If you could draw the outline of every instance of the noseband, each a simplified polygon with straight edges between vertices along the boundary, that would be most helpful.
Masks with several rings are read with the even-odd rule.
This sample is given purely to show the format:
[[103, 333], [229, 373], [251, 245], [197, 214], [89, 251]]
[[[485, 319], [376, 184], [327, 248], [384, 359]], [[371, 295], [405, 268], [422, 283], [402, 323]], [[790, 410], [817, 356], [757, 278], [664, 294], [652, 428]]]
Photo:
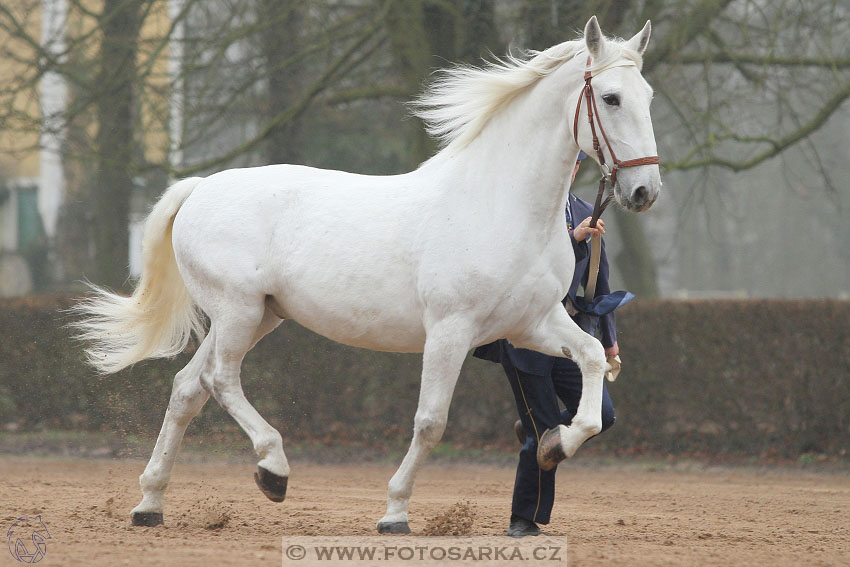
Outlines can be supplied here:
[[[594, 228], [599, 217], [614, 197], [614, 187], [618, 170], [625, 167], [659, 164], [659, 156], [644, 157], [623, 161], [618, 159], [608, 139], [600, 120], [591, 81], [594, 75], [590, 69], [591, 57], [588, 56], [586, 70], [584, 76], [585, 84], [579, 95], [574, 120], [574, 138], [577, 145], [578, 126], [579, 116], [583, 98], [587, 101], [587, 115], [592, 134], [593, 148], [597, 155], [602, 174], [590, 226]], [[613, 165], [610, 169], [606, 163], [604, 154], [597, 135], [597, 125], [612, 158]], [[616, 66], [635, 66], [632, 61], [616, 63], [598, 70], [595, 74]], [[611, 190], [603, 202], [603, 197], [606, 181], [610, 181]]]

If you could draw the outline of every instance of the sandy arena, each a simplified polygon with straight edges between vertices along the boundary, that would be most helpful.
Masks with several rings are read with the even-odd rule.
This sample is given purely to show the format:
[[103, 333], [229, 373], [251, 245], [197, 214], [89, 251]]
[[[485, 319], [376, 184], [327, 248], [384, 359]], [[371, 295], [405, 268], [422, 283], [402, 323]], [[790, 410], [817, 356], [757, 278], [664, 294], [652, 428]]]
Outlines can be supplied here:
[[[52, 536], [42, 566], [180, 565], [184, 566], [243, 565], [281, 565], [281, 535], [374, 535], [374, 524], [384, 513], [386, 484], [394, 468], [376, 465], [341, 466], [294, 463], [287, 501], [277, 505], [265, 499], [252, 481], [253, 465], [178, 464], [166, 499], [165, 526], [138, 529], [129, 525], [128, 513], [140, 498], [137, 480], [145, 462], [123, 461], [1, 457], [0, 462], [0, 517], [3, 535], [18, 516], [41, 514]], [[687, 470], [628, 464], [614, 467], [562, 466], [558, 474], [558, 500], [548, 532], [569, 537], [569, 566], [621, 565], [744, 566], [819, 566], [850, 565], [850, 479], [849, 475], [692, 466]], [[409, 514], [414, 534], [423, 534], [429, 521], [458, 502], [469, 501], [475, 512], [470, 534], [500, 536], [507, 526], [514, 470], [508, 467], [427, 465], [417, 480]], [[0, 548], [0, 566], [19, 565], [7, 551]]]

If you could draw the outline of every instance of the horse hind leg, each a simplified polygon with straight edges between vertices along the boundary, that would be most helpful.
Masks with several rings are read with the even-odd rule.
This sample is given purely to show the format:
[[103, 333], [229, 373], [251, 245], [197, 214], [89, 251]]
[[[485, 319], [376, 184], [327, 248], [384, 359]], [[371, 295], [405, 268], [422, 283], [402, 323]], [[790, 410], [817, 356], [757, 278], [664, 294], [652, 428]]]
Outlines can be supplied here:
[[200, 378], [209, 364], [212, 341], [209, 335], [202, 343], [189, 363], [176, 375], [169, 403], [157, 441], [151, 457], [139, 480], [143, 495], [142, 501], [131, 511], [131, 524], [138, 526], [153, 526], [163, 523], [163, 498], [180, 445], [190, 421], [198, 414], [210, 396], [201, 385]]
[[[287, 487], [289, 470], [287, 465], [287, 471], [285, 476], [277, 475], [258, 464], [258, 471], [254, 473], [255, 482], [262, 492], [272, 501], [279, 502], [284, 500]], [[255, 333], [251, 348], [257, 344], [264, 336], [279, 326], [283, 320], [279, 313], [279, 307], [271, 296], [266, 296], [266, 306], [262, 320]], [[279, 432], [273, 430], [274, 434], [280, 441], [280, 450], [282, 458], [286, 461], [282, 446], [282, 440]]]
[[211, 330], [214, 335], [213, 357], [214, 369], [202, 378], [201, 384], [237, 422], [251, 439], [256, 453], [260, 458], [254, 478], [261, 491], [272, 501], [282, 502], [285, 498], [290, 469], [282, 447], [282, 438], [279, 432], [268, 423], [247, 400], [242, 389], [240, 374], [241, 363], [247, 353], [262, 337], [280, 324], [281, 318], [262, 305], [240, 309], [237, 316], [232, 311], [228, 316], [213, 320]]

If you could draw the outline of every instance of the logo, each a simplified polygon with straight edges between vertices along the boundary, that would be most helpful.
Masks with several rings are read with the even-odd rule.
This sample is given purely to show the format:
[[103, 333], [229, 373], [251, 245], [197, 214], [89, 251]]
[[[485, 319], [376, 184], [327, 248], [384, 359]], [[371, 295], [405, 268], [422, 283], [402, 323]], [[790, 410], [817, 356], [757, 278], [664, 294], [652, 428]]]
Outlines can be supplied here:
[[47, 550], [46, 540], [51, 539], [49, 532], [40, 515], [36, 516], [23, 516], [18, 518], [7, 531], [7, 540], [10, 553], [18, 562], [30, 564], [37, 563], [43, 559]]

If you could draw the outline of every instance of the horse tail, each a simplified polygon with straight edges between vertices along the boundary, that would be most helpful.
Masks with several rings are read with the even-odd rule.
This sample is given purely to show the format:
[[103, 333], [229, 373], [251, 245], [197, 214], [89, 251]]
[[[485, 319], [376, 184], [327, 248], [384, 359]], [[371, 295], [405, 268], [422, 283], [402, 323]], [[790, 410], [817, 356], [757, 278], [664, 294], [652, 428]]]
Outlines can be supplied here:
[[78, 303], [70, 310], [83, 318], [70, 325], [78, 331], [77, 338], [92, 342], [85, 351], [88, 363], [103, 374], [113, 373], [147, 358], [172, 357], [184, 350], [193, 334], [201, 341], [205, 333], [204, 317], [189, 294], [177, 265], [172, 244], [172, 227], [176, 214], [202, 178], [196, 177], [182, 180], [170, 187], [155, 205], [145, 221], [142, 244], [143, 269], [141, 277], [129, 298], [89, 283], [94, 294]]

